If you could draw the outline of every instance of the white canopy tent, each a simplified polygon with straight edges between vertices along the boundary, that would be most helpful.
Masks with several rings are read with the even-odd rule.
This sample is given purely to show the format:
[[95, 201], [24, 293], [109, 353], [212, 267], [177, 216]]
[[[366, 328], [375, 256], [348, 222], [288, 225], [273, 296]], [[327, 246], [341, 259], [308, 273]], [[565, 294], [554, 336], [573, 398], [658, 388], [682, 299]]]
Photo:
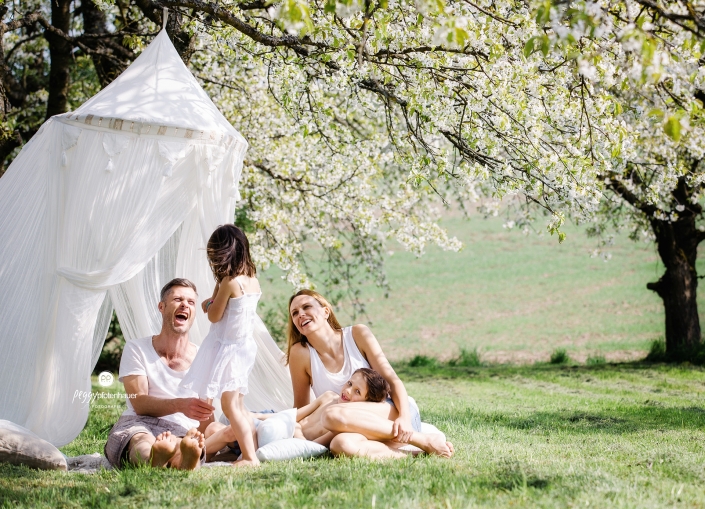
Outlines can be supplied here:
[[[247, 142], [224, 118], [183, 63], [164, 30], [119, 78], [72, 113], [52, 117], [22, 150], [0, 181], [0, 416], [28, 428], [57, 446], [73, 441], [85, 425], [89, 408], [76, 393], [90, 390], [90, 375], [100, 353], [114, 308], [127, 340], [152, 335], [160, 330], [161, 318], [157, 309], [160, 287], [174, 277], [185, 277], [196, 283], [201, 298], [211, 295], [214, 283], [205, 255], [205, 243], [216, 226], [233, 221], [240, 175]], [[258, 353], [246, 402], [250, 408], [288, 409], [293, 402], [288, 371], [283, 365], [281, 353], [260, 320], [256, 327]], [[209, 327], [206, 317], [199, 311], [190, 339], [199, 345]]]

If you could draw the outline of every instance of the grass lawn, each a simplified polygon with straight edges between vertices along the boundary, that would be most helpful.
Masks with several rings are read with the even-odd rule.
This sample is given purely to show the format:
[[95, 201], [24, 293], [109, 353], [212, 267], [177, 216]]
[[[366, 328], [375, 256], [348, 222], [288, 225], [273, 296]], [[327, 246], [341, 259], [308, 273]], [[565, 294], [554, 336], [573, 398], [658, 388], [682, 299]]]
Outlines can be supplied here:
[[[35, 471], [28, 468], [0, 465], [0, 506], [5, 507], [306, 507], [344, 508], [359, 507], [640, 507], [705, 507], [705, 470], [703, 450], [705, 417], [703, 372], [700, 368], [653, 366], [635, 364], [580, 366], [539, 364], [534, 366], [432, 367], [412, 368], [402, 363], [396, 367], [420, 405], [423, 418], [446, 432], [458, 452], [453, 460], [423, 457], [387, 463], [328, 458], [267, 464], [256, 470], [206, 469], [192, 473], [162, 470], [130, 469], [90, 475]], [[101, 451], [108, 431], [122, 409], [101, 407], [98, 399], [82, 434], [62, 450], [70, 456]]]

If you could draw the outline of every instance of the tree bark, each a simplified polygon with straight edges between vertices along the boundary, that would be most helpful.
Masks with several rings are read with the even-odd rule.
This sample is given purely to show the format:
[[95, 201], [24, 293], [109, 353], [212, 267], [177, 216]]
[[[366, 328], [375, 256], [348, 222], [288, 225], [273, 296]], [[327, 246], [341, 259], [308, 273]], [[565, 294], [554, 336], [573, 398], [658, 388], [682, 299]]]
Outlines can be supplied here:
[[[72, 51], [73, 47], [70, 42], [56, 34], [46, 31], [45, 36], [49, 44], [50, 56], [50, 84], [47, 105], [46, 118], [68, 111], [68, 94], [70, 82], [70, 69], [73, 62]], [[71, 14], [70, 10], [71, 0], [52, 0], [52, 25], [67, 35], [70, 31]]]
[[695, 226], [695, 218], [691, 216], [671, 222], [652, 219], [651, 224], [655, 234], [659, 254], [666, 268], [665, 274], [656, 282], [647, 284], [647, 288], [656, 292], [663, 300], [665, 311], [665, 325], [666, 353], [668, 360], [677, 361], [693, 360], [701, 345], [701, 331], [697, 303], [697, 287], [698, 281], [696, 269], [697, 249], [701, 234]]
[[[108, 32], [105, 13], [99, 9], [92, 0], [83, 0], [81, 10], [83, 17], [85, 33], [94, 34], [108, 34]], [[99, 54], [92, 54], [91, 57], [102, 88], [106, 87], [110, 83], [124, 70], [123, 66], [116, 64], [116, 58], [111, 59]], [[96, 48], [100, 45], [100, 41], [94, 40], [92, 41], [86, 41], [86, 45], [92, 48]]]

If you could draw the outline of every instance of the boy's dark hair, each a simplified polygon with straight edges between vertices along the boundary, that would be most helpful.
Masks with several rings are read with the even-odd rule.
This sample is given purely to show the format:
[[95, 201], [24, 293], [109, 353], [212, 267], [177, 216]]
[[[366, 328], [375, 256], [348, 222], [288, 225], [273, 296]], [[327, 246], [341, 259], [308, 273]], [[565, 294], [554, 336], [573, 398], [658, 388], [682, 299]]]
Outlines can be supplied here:
[[195, 284], [189, 280], [184, 278], [175, 278], [170, 281], [161, 289], [160, 296], [160, 301], [164, 303], [167, 296], [173, 287], [187, 287], [192, 289], [198, 295], [197, 289]]
[[390, 390], [390, 385], [379, 373], [374, 370], [367, 368], [359, 368], [352, 374], [361, 373], [367, 384], [367, 388], [366, 401], [375, 402], [379, 402], [383, 401], [388, 397]]
[[207, 257], [215, 278], [219, 283], [226, 277], [234, 278], [239, 275], [245, 275], [249, 277], [256, 277], [256, 268], [251, 259], [248, 239], [243, 231], [233, 224], [226, 224], [218, 227], [211, 236], [207, 245]]

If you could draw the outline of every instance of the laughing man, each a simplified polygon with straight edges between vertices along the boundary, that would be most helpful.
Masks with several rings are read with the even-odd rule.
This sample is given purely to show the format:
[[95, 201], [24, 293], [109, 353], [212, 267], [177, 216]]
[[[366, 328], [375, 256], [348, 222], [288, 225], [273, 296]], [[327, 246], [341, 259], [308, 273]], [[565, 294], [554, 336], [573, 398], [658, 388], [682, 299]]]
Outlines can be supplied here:
[[184, 397], [179, 385], [196, 355], [198, 347], [189, 341], [189, 331], [195, 318], [197, 294], [195, 285], [187, 279], [174, 279], [163, 287], [158, 308], [162, 316], [162, 326], [159, 334], [127, 342], [122, 355], [119, 371], [119, 380], [125, 385], [127, 408], [111, 430], [105, 448], [105, 455], [113, 466], [120, 467], [123, 463], [146, 464], [156, 467], [169, 467], [187, 470], [198, 468], [205, 459], [205, 439], [202, 432], [211, 420], [214, 408], [207, 403], [196, 398]]

